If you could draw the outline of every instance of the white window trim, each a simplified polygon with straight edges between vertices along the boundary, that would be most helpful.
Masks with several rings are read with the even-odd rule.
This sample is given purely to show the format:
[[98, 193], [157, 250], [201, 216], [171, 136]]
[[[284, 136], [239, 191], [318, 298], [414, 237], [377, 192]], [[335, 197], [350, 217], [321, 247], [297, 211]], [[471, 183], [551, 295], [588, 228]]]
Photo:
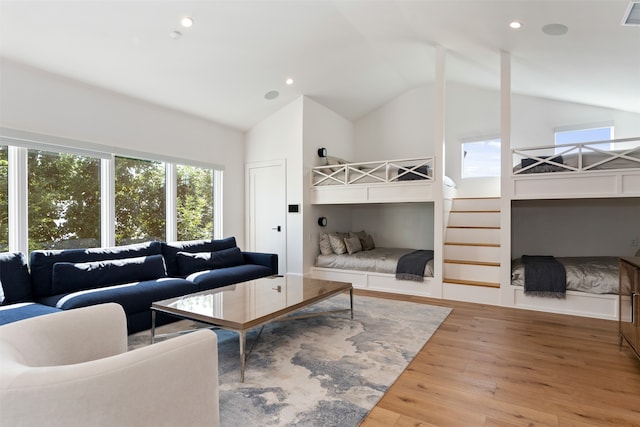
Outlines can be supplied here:
[[115, 246], [115, 160], [113, 156], [109, 159], [102, 159], [101, 162], [101, 224], [101, 247], [110, 247]]
[[219, 165], [141, 152], [41, 134], [0, 127], [0, 144], [8, 146], [8, 157], [9, 163], [8, 178], [9, 250], [29, 254], [28, 236], [28, 150], [33, 149], [61, 153], [65, 153], [101, 159], [100, 185], [101, 195], [101, 247], [115, 246], [115, 156], [163, 162], [166, 166], [165, 178], [169, 184], [165, 185], [166, 189], [166, 241], [177, 240], [177, 193], [176, 164], [209, 169], [213, 171], [214, 184], [213, 188], [214, 238], [223, 238], [223, 177], [224, 167]]
[[28, 176], [27, 157], [28, 149], [23, 147], [8, 146], [8, 162], [9, 166], [8, 171], [8, 214], [9, 218], [8, 223], [9, 228], [8, 241], [10, 251], [19, 251], [26, 254], [29, 253], [28, 240]]
[[165, 237], [166, 241], [177, 241], [177, 230], [177, 175], [176, 164], [172, 163], [165, 163], [165, 184], [166, 198], [165, 202], [166, 218], [166, 226]]

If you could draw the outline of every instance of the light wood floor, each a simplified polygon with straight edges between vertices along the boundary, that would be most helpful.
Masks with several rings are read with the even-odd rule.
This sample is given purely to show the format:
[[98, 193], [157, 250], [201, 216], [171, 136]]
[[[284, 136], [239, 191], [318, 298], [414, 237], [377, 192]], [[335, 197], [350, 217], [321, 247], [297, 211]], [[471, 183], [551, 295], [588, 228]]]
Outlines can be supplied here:
[[[618, 343], [617, 322], [442, 300], [384, 294], [385, 297], [450, 307], [453, 311], [363, 422], [361, 427], [451, 426], [640, 426], [640, 362], [625, 343], [620, 350]], [[374, 292], [358, 291], [360, 295], [381, 296]]]

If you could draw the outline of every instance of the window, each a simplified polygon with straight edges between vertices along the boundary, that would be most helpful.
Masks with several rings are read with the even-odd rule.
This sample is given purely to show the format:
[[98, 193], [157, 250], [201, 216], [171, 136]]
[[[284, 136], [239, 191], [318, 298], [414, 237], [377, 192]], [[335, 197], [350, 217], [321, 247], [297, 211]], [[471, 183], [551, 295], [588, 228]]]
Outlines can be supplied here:
[[9, 250], [8, 239], [9, 226], [8, 221], [8, 147], [3, 145], [4, 146], [0, 146], [0, 252], [5, 252]]
[[[614, 127], [612, 126], [585, 127], [573, 128], [563, 128], [555, 130], [555, 145], [582, 143], [602, 141], [608, 141], [614, 139]], [[613, 148], [611, 143], [606, 142], [601, 144], [590, 145], [590, 147], [605, 150], [609, 150]], [[556, 149], [556, 153], [560, 153], [564, 150], [561, 147]], [[577, 152], [575, 149], [564, 154]]]
[[115, 157], [115, 244], [120, 245], [155, 240], [165, 240], [166, 211], [165, 206], [165, 168], [164, 163], [160, 162], [120, 157]]
[[50, 136], [1, 128], [0, 138], [0, 251], [20, 251], [27, 253], [36, 249], [58, 249], [120, 245], [152, 240], [187, 240], [219, 238], [223, 235], [222, 224], [223, 170], [202, 163], [180, 164], [162, 156], [142, 155], [148, 160], [138, 159], [139, 154], [121, 149], [119, 157], [111, 153], [105, 146]]
[[497, 177], [501, 176], [501, 167], [500, 163], [501, 155], [501, 142], [499, 138], [488, 139], [465, 142], [462, 145], [462, 178]]
[[40, 249], [59, 249], [100, 246], [100, 159], [72, 154], [50, 152], [31, 149], [28, 153], [28, 229], [29, 250]]
[[213, 224], [214, 220], [213, 209], [213, 169], [181, 165], [176, 165], [177, 183], [177, 240], [186, 240], [209, 239], [213, 238], [214, 229]]

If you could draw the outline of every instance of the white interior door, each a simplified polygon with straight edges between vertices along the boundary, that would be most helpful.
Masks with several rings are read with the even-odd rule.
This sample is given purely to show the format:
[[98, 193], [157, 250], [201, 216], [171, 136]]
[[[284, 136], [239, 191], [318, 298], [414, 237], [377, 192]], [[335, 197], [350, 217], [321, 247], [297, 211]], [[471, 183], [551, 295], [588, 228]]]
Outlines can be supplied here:
[[275, 162], [248, 164], [247, 169], [249, 224], [249, 242], [251, 251], [274, 253], [278, 254], [279, 274], [286, 274], [286, 181], [284, 160]]

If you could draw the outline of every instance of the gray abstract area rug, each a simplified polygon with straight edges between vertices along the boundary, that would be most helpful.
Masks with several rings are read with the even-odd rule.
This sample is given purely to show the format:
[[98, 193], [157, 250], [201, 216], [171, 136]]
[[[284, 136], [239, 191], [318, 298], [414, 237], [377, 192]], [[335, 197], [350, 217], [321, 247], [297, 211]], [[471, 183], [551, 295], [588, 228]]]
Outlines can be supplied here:
[[[355, 295], [354, 300], [354, 320], [350, 319], [348, 312], [274, 323], [265, 327], [247, 360], [245, 383], [240, 383], [238, 334], [217, 329], [219, 343], [220, 413], [222, 426], [358, 426], [366, 416], [450, 313], [450, 308]], [[347, 308], [349, 303], [347, 295], [339, 295], [300, 312], [316, 312]], [[130, 336], [130, 348], [148, 344], [150, 332], [144, 331]], [[158, 328], [160, 333], [192, 326], [189, 322], [182, 321]], [[248, 333], [247, 348], [254, 341], [258, 333], [258, 329]]]

